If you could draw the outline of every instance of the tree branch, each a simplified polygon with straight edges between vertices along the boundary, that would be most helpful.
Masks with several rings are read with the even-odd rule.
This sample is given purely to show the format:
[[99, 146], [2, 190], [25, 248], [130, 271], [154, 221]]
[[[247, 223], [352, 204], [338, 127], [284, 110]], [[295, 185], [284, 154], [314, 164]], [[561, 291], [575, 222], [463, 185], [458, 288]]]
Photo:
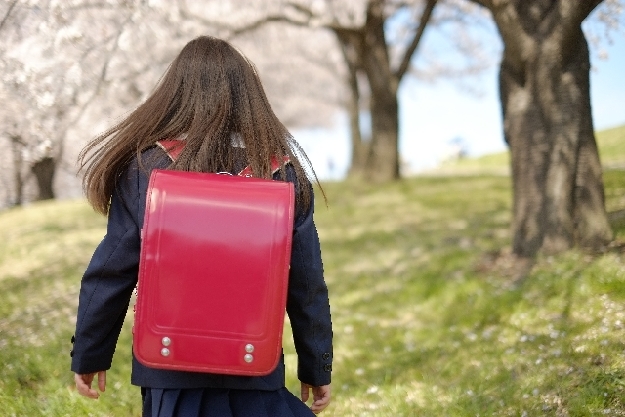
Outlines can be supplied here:
[[579, 2], [569, 2], [564, 0], [561, 2], [562, 8], [561, 10], [562, 14], [562, 18], [568, 25], [569, 21], [571, 25], [580, 25], [596, 7], [604, 1], [602, 0], [586, 0]]
[[293, 2], [287, 2], [287, 5], [290, 6], [295, 10], [300, 12], [304, 14], [309, 18], [307, 19], [311, 19], [315, 16], [311, 9], [304, 6], [300, 4]]
[[64, 10], [70, 11], [74, 11], [87, 9], [91, 10], [92, 9], [104, 9], [113, 10], [120, 6], [113, 5], [106, 2], [96, 2], [90, 3], [85, 3], [76, 5], [72, 5], [64, 7]]
[[570, 50], [575, 49], [574, 46], [579, 40], [579, 36], [584, 34], [579, 29], [581, 24], [588, 16], [603, 0], [587, 0], [579, 2], [571, 2], [564, 0], [561, 3], [561, 8], [560, 10], [562, 22], [562, 41], [561, 45], [563, 58], [563, 62], [567, 62], [570, 56]]
[[18, 1], [19, 0], [14, 0], [9, 7], [5, 15], [0, 23], [0, 31], [1, 31], [3, 27], [8, 20], [12, 11], [16, 5]]
[[492, 10], [494, 7], [494, 5], [493, 0], [470, 0], [470, 1], [479, 5], [483, 7], [492, 11]]
[[291, 18], [284, 14], [278, 14], [268, 15], [258, 20], [255, 20], [239, 27], [219, 21], [207, 19], [204, 17], [190, 12], [186, 4], [186, 0], [178, 0], [178, 9], [181, 16], [184, 19], [198, 22], [204, 25], [219, 29], [227, 32], [226, 40], [229, 40], [241, 34], [254, 31], [268, 24], [273, 23], [281, 22], [303, 27], [311, 26], [311, 22], [314, 16], [311, 10], [300, 5], [292, 2], [286, 4], [291, 7], [297, 12], [306, 15], [303, 19], [299, 20]]
[[419, 25], [416, 30], [415, 34], [411, 43], [405, 52], [403, 59], [394, 75], [399, 83], [410, 65], [411, 59], [422, 38], [425, 29], [432, 15], [433, 10], [438, 0], [428, 0], [420, 19]]
[[119, 41], [129, 21], [131, 21], [131, 17], [128, 17], [120, 26], [111, 49], [106, 56], [101, 69], [96, 85], [88, 99], [83, 102], [75, 115], [60, 131], [58, 137], [59, 148], [55, 160], [58, 161], [62, 160], [65, 144], [65, 139], [68, 129], [77, 123], [83, 115], [89, 106], [95, 99], [99, 93], [105, 81], [109, 65], [115, 53], [119, 48]]
[[268, 15], [262, 19], [248, 23], [249, 24], [236, 28], [230, 28], [230, 34], [229, 39], [248, 32], [252, 32], [258, 29], [267, 24], [280, 22], [302, 27], [310, 27], [310, 20], [304, 20], [302, 21], [294, 20], [284, 15]]
[[219, 29], [228, 31], [232, 29], [230, 26], [223, 23], [224, 22], [215, 21], [204, 18], [204, 17], [190, 12], [188, 8], [185, 0], [178, 0], [177, 3], [180, 16], [184, 19], [198, 22], [204, 25]]
[[533, 46], [533, 40], [529, 37], [520, 23], [521, 19], [515, 6], [510, 0], [470, 0], [479, 4], [489, 4], [488, 8], [496, 24], [504, 45], [504, 52], [503, 61], [515, 68], [521, 68], [522, 64], [518, 60], [523, 56], [522, 49]]

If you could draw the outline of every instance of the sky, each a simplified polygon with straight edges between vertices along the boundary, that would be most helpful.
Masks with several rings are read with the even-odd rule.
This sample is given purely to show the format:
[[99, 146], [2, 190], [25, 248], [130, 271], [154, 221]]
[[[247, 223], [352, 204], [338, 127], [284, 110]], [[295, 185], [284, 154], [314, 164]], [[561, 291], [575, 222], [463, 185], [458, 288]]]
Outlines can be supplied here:
[[[473, 92], [469, 92], [449, 80], [430, 83], [411, 80], [400, 85], [399, 97], [400, 111], [399, 118], [400, 130], [399, 137], [401, 158], [409, 168], [409, 172], [417, 173], [437, 166], [448, 154], [452, 141], [460, 140], [470, 157], [505, 151], [507, 149], [503, 139], [501, 113], [498, 96], [497, 75], [497, 58], [495, 64], [478, 78], [471, 80]], [[625, 124], [625, 33], [611, 33], [611, 43], [604, 41], [599, 48], [591, 48], [591, 102], [594, 125], [597, 131]], [[292, 132], [307, 153], [319, 178], [325, 180], [338, 180], [344, 178], [350, 159], [349, 133], [345, 116], [338, 116], [333, 128], [300, 130]]]

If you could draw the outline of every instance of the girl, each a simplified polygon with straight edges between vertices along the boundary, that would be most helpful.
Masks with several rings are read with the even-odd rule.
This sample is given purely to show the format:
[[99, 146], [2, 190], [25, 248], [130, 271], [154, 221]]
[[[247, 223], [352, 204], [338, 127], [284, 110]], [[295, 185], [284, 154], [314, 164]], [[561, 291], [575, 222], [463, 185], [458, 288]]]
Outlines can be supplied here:
[[[272, 111], [254, 66], [240, 52], [223, 40], [204, 36], [190, 41], [173, 62], [150, 97], [124, 120], [89, 143], [79, 156], [80, 166], [86, 169], [83, 184], [87, 198], [96, 211], [108, 216], [107, 233], [95, 252], [82, 279], [71, 365], [78, 393], [91, 398], [98, 398], [100, 394], [92, 385], [96, 377], [99, 391], [105, 391], [106, 376], [138, 276], [140, 241], [150, 171], [158, 167], [187, 171], [236, 173], [246, 166], [250, 166], [255, 176], [293, 182], [296, 192], [294, 230], [287, 307], [298, 357], [298, 377], [301, 382], [301, 402], [285, 388], [283, 359], [272, 373], [260, 378], [162, 370], [145, 367], [133, 357], [131, 383], [141, 387], [144, 416], [305, 416], [322, 411], [330, 401], [332, 346], [332, 332], [327, 288], [324, 280], [318, 235], [313, 220], [313, 190], [302, 163], [311, 164], [292, 137]], [[172, 138], [184, 140], [184, 149], [173, 162], [155, 142]], [[270, 165], [271, 155], [287, 155], [291, 162], [272, 175]], [[310, 410], [305, 404], [312, 390], [313, 400]]]

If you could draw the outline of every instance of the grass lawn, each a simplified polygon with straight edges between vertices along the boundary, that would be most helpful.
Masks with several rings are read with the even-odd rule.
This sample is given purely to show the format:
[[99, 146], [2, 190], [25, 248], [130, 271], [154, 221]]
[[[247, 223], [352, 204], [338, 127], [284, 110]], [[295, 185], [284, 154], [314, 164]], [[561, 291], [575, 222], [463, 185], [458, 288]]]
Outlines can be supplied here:
[[[484, 155], [476, 158], [465, 158], [446, 162], [430, 172], [436, 175], [472, 175], [483, 174], [508, 175], [510, 171], [509, 166], [509, 162], [510, 156], [508, 151], [497, 153]], [[625, 169], [625, 126], [620, 126], [601, 131], [596, 133], [596, 139], [598, 144], [600, 156], [603, 166], [608, 169]]]
[[[330, 291], [335, 338], [333, 401], [325, 416], [625, 416], [625, 248], [625, 220], [614, 216], [615, 245], [604, 254], [589, 254], [575, 249], [557, 256], [539, 257], [529, 277], [519, 286], [512, 285], [513, 272], [509, 263], [511, 190], [509, 176], [479, 175], [414, 177], [384, 186], [346, 182], [325, 184], [328, 206], [317, 198], [316, 219], [321, 239], [326, 277]], [[140, 416], [140, 391], [129, 384], [132, 315], [128, 315], [108, 379], [107, 391], [97, 402], [80, 397], [74, 390], [69, 358], [81, 274], [105, 231], [105, 218], [95, 215], [83, 200], [43, 203], [0, 212], [0, 416]], [[610, 213], [625, 209], [625, 171], [609, 170], [605, 174], [607, 206]], [[288, 388], [297, 394], [296, 359], [288, 326], [285, 335]]]

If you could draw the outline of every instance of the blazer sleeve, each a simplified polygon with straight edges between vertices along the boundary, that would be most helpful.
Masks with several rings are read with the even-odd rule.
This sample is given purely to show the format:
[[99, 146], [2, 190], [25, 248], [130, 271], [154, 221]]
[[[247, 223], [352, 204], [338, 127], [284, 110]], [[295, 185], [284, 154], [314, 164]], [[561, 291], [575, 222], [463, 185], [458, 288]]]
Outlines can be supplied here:
[[[319, 238], [313, 219], [314, 204], [312, 202], [306, 210], [295, 210], [297, 214], [294, 229], [287, 301], [287, 313], [290, 320], [293, 333], [294, 343], [298, 358], [298, 377], [300, 381], [315, 386], [327, 385], [331, 382], [332, 360], [332, 327], [328, 291], [324, 278]], [[308, 182], [307, 186], [312, 187]]]
[[140, 250], [140, 228], [137, 224], [136, 213], [139, 207], [138, 172], [136, 168], [127, 170], [121, 177], [111, 199], [106, 235], [96, 249], [82, 278], [80, 292], [75, 335], [72, 338], [73, 346], [71, 367], [72, 371], [83, 374], [107, 370], [111, 367], [114, 351], [137, 279]]

